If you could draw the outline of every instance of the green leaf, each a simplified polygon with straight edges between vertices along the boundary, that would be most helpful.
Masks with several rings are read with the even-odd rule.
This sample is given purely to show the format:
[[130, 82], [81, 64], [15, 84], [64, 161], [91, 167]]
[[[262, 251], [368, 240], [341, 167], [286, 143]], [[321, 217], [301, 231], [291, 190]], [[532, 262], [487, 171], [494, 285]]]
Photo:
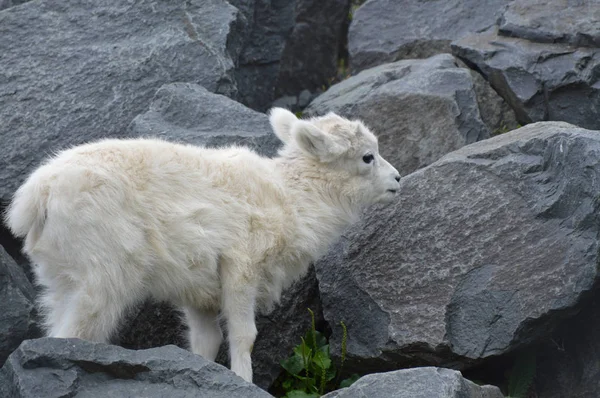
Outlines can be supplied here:
[[[327, 345], [327, 340], [323, 334], [318, 331], [315, 331], [315, 334], [314, 339], [316, 342], [316, 347], [313, 347], [315, 350], [326, 345]], [[309, 330], [304, 337], [304, 340], [311, 343], [309, 343], [312, 348], [313, 344], [313, 339], [312, 330]]]
[[307, 345], [306, 340], [303, 339], [301, 344], [296, 346], [293, 350], [296, 356], [298, 356], [303, 359], [303, 360], [308, 362], [311, 358], [312, 352], [311, 348]]
[[294, 378], [301, 382], [302, 386], [305, 390], [317, 391], [316, 385], [316, 381], [314, 375], [312, 375], [309, 377], [302, 376], [298, 375], [294, 375]]
[[517, 357], [514, 364], [509, 378], [508, 395], [514, 398], [525, 398], [533, 381], [536, 371], [536, 357], [535, 352], [525, 352]]
[[318, 351], [322, 352], [328, 357], [330, 357], [330, 348], [329, 344], [327, 344], [318, 348]]
[[340, 388], [344, 388], [348, 387], [358, 380], [360, 377], [360, 375], [356, 374], [354, 374], [349, 377], [345, 379], [340, 382]]
[[330, 368], [331, 364], [331, 360], [326, 353], [324, 353], [321, 351], [317, 351], [314, 356], [313, 359], [313, 363], [317, 364], [320, 369], [326, 369]]
[[286, 391], [288, 391], [292, 389], [294, 381], [293, 379], [285, 379], [282, 384], [282, 388]]
[[315, 393], [307, 393], [301, 390], [294, 390], [289, 392], [288, 392], [285, 397], [286, 398], [319, 398], [319, 394]]
[[304, 363], [302, 357], [298, 356], [299, 355], [295, 355], [291, 357], [280, 362], [282, 367], [289, 373], [293, 375], [298, 375], [304, 368]]
[[328, 369], [326, 373], [326, 381], [328, 381], [328, 382], [332, 380], [336, 377], [336, 373], [337, 373], [334, 367], [332, 367]]

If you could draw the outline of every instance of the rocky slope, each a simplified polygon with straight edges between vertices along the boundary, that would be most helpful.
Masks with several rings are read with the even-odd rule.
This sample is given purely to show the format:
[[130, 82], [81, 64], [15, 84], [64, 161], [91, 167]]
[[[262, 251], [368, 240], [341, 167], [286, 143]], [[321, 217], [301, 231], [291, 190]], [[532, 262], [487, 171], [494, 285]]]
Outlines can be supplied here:
[[[529, 396], [590, 398], [600, 396], [598, 356], [599, 254], [600, 161], [600, 8], [595, 0], [455, 0], [361, 1], [339, 0], [192, 0], [124, 2], [77, 0], [68, 2], [7, 0], [0, 2], [0, 207], [3, 212], [17, 186], [49, 155], [67, 147], [107, 137], [155, 136], [201, 146], [246, 145], [266, 156], [275, 156], [280, 145], [263, 112], [273, 104], [286, 104], [307, 117], [333, 112], [362, 119], [380, 138], [380, 152], [403, 173], [402, 190], [394, 204], [370, 209], [284, 298], [279, 308], [258, 318], [259, 335], [253, 353], [256, 386], [246, 384], [225, 368], [186, 352], [185, 328], [176, 310], [165, 303], [147, 303], [131, 312], [111, 345], [43, 338], [35, 303], [37, 292], [31, 266], [19, 252], [21, 243], [0, 227], [0, 373], [0, 397], [72, 396], [84, 390], [91, 396], [237, 396], [265, 396], [281, 371], [280, 362], [290, 354], [311, 323], [306, 307], [315, 310], [317, 326], [330, 337], [332, 357], [338, 362], [342, 344], [341, 320], [348, 326], [345, 372], [366, 375], [351, 387], [330, 393], [327, 397], [387, 396], [498, 397], [508, 393], [511, 368], [526, 351], [537, 358]], [[463, 376], [501, 387], [478, 387]], [[228, 364], [225, 345], [218, 362]]]

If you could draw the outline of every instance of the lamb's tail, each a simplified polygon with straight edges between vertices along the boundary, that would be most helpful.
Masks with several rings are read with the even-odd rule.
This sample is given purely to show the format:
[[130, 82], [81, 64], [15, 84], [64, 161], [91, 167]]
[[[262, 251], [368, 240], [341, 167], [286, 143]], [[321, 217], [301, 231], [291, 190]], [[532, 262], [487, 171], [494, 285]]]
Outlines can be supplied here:
[[46, 218], [49, 192], [48, 186], [45, 180], [43, 171], [39, 169], [34, 172], [16, 192], [4, 216], [6, 224], [15, 236], [20, 237], [26, 237], [25, 249], [33, 246], [38, 239], [43, 229]]

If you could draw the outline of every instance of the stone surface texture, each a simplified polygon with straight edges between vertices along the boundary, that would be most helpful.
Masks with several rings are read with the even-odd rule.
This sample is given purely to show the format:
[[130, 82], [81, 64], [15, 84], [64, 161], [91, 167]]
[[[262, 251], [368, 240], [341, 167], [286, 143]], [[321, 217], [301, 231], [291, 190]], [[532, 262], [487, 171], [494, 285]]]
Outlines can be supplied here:
[[521, 0], [510, 3], [503, 14], [499, 25], [502, 35], [524, 38], [535, 42], [558, 43], [565, 43], [577, 46], [600, 48], [600, 9], [596, 0]]
[[425, 58], [443, 52], [450, 52], [450, 43], [469, 34], [483, 31], [493, 26], [509, 0], [408, 0], [404, 1], [388, 0], [370, 0], [356, 10], [349, 28], [348, 45], [351, 70], [358, 71], [383, 63], [412, 58]]
[[350, 0], [232, 0], [231, 3], [242, 11], [249, 28], [244, 38], [242, 51], [238, 59], [236, 78], [239, 89], [239, 100], [250, 108], [265, 111], [275, 98], [288, 94], [297, 94], [306, 89], [313, 91], [325, 84], [336, 75], [339, 49], [343, 40], [342, 32], [349, 8]]
[[585, 128], [600, 129], [600, 48], [575, 47], [564, 44], [535, 43], [524, 39], [500, 36], [495, 28], [485, 33], [469, 36], [452, 43], [453, 53], [468, 64], [476, 68], [514, 110], [518, 120], [522, 124], [546, 120], [565, 121]]
[[359, 397], [382, 398], [504, 398], [499, 388], [487, 385], [480, 386], [462, 377], [460, 372], [443, 368], [423, 367], [368, 375], [361, 378], [349, 387], [332, 392], [323, 396], [323, 398], [352, 398]]
[[496, 135], [500, 133], [509, 131], [514, 129], [520, 127], [514, 111], [508, 104], [490, 85], [479, 73], [473, 70], [469, 70], [473, 83], [479, 109], [479, 113], [483, 122], [489, 130], [491, 135]]
[[23, 342], [19, 348], [11, 355], [0, 372], [0, 379], [5, 378], [2, 388], [12, 398], [107, 397], [123, 397], [226, 398], [234, 397], [267, 398], [272, 396], [253, 384], [246, 382], [228, 369], [174, 346], [166, 346], [148, 350], [134, 351], [115, 346], [88, 342], [76, 339], [59, 339], [43, 338]]
[[599, 291], [595, 291], [586, 303], [581, 306], [581, 312], [574, 317], [565, 321], [547, 341], [537, 349], [535, 389], [539, 397], [550, 398], [576, 397], [581, 398], [596, 398], [600, 389], [600, 363], [597, 359], [600, 355], [600, 337], [597, 332], [600, 327], [600, 304]]
[[222, 95], [212, 93], [199, 85], [187, 83], [175, 83], [160, 87], [151, 103], [148, 111], [136, 117], [129, 126], [129, 132], [131, 136], [151, 136], [184, 143], [213, 147], [217, 147], [229, 145], [243, 145], [254, 149], [261, 154], [267, 156], [274, 156], [282, 144], [272, 131], [267, 115], [252, 110]]
[[29, 1], [31, 0], [0, 0], [0, 10], [1, 10], [18, 5]]
[[0, 246], [0, 366], [4, 363], [7, 358], [19, 345], [25, 339], [39, 337], [40, 331], [37, 325], [36, 312], [34, 303], [35, 291], [22, 268], [9, 256], [2, 246]]

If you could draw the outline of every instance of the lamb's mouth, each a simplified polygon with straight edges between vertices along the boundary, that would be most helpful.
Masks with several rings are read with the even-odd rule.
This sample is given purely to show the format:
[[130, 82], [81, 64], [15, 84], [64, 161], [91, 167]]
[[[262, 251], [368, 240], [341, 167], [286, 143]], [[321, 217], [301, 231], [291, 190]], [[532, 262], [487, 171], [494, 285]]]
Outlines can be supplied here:
[[393, 194], [395, 194], [399, 191], [396, 189], [388, 189], [387, 192], [389, 192]]

